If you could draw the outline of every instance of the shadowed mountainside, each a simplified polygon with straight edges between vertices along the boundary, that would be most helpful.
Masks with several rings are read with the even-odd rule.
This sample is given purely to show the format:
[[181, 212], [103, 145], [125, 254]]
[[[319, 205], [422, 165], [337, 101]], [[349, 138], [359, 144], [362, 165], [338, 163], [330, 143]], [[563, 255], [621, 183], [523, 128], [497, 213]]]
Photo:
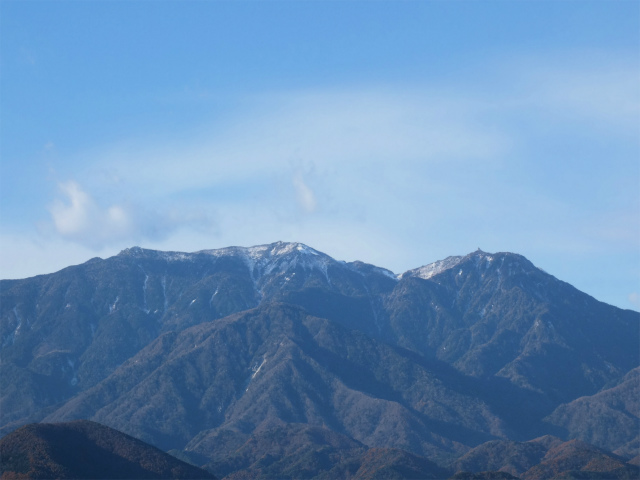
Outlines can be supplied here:
[[183, 462], [147, 444], [113, 429], [94, 422], [81, 420], [62, 424], [29, 424], [0, 439], [0, 473], [2, 479], [48, 479], [55, 478], [66, 479], [95, 478], [126, 479], [216, 479], [210, 473]]

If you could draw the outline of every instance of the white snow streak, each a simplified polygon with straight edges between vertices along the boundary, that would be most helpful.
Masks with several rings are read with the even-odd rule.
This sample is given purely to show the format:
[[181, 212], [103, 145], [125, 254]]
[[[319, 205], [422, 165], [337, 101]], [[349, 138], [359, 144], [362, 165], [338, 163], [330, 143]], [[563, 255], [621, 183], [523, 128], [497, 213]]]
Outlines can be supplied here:
[[251, 369], [253, 373], [252, 374], [247, 380], [245, 383], [245, 390], [243, 391], [247, 392], [249, 388], [250, 382], [254, 379], [261, 369], [266, 362], [266, 357], [263, 357], [263, 359], [260, 365], [254, 364]]
[[114, 312], [116, 310], [117, 304], [119, 300], [119, 296], [117, 296], [113, 304], [109, 306], [109, 312], [110, 314]]
[[166, 312], [168, 306], [168, 302], [166, 294], [166, 276], [163, 276], [161, 282], [162, 287], [163, 291], [163, 308], [164, 308], [163, 312]]
[[149, 314], [150, 310], [148, 307], [147, 303], [147, 299], [146, 295], [147, 287], [149, 277], [145, 272], [145, 279], [143, 285], [143, 302], [144, 306], [143, 311], [147, 314]]

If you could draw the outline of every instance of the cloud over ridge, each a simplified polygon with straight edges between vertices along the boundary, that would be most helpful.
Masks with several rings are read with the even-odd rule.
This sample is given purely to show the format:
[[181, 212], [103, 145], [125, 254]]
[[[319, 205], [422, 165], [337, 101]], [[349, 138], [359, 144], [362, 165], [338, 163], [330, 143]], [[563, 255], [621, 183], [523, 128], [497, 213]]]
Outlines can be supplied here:
[[63, 198], [56, 198], [48, 207], [55, 230], [62, 237], [95, 250], [112, 245], [142, 241], [161, 241], [182, 227], [188, 226], [198, 230], [215, 228], [215, 222], [210, 215], [197, 211], [182, 211], [178, 209], [150, 210], [143, 207], [115, 204], [104, 207], [98, 204], [94, 198], [74, 180], [58, 183], [59, 191]]

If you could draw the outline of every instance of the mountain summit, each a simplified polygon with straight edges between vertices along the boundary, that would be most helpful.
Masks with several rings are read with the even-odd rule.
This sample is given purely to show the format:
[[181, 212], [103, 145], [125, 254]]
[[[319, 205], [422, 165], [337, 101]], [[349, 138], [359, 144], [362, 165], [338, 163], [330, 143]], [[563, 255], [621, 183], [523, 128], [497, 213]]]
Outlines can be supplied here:
[[[632, 399], [640, 377], [629, 372], [639, 367], [640, 314], [602, 303], [537, 268], [520, 254], [477, 252], [449, 258], [399, 274], [360, 262], [342, 262], [300, 243], [277, 243], [253, 247], [232, 247], [188, 253], [155, 251], [132, 247], [109, 259], [97, 259], [50, 274], [21, 280], [0, 280], [0, 339], [2, 346], [0, 372], [0, 427], [4, 433], [33, 421], [94, 420], [167, 450], [171, 448], [221, 477], [234, 472], [270, 472], [272, 476], [303, 475], [283, 458], [312, 458], [319, 469], [346, 462], [340, 469], [365, 455], [416, 461], [415, 454], [439, 465], [423, 464], [417, 471], [437, 472], [474, 447], [495, 439], [521, 443], [549, 433], [565, 440], [577, 438], [629, 458], [637, 454], [638, 413], [632, 401], [613, 402], [618, 391]], [[585, 411], [596, 412], [584, 423]]]

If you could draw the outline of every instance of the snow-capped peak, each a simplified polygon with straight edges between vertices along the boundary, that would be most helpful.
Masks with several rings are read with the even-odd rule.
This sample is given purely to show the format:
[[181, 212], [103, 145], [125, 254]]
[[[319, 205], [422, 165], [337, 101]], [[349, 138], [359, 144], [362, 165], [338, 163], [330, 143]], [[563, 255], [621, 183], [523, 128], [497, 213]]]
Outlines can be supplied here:
[[253, 258], [261, 258], [266, 256], [273, 257], [278, 257], [293, 253], [298, 253], [317, 256], [326, 256], [302, 243], [294, 242], [277, 242], [272, 244], [250, 247], [246, 248], [247, 254]]
[[487, 266], [493, 262], [495, 255], [485, 252], [478, 248], [479, 249], [465, 256], [450, 256], [442, 260], [437, 261], [415, 269], [410, 270], [400, 275], [399, 278], [411, 276], [425, 279], [429, 279], [445, 271], [453, 268], [467, 260], [473, 260], [477, 268], [481, 262]]
[[145, 249], [138, 246], [127, 248], [119, 252], [118, 256], [142, 258], [144, 257], [149, 258], [158, 258], [169, 261], [178, 261], [193, 260], [193, 254], [184, 252], [164, 251]]
[[265, 274], [279, 271], [283, 272], [299, 266], [306, 270], [320, 270], [326, 277], [328, 265], [336, 261], [327, 255], [299, 242], [280, 242], [250, 247], [229, 247], [220, 249], [197, 252], [217, 256], [236, 256], [241, 258], [245, 263], [255, 279]]
[[522, 256], [507, 252], [489, 253], [479, 249], [465, 256], [451, 256], [446, 258], [415, 269], [410, 270], [398, 276], [398, 278], [411, 277], [417, 277], [425, 279], [429, 279], [459, 265], [466, 270], [466, 266], [470, 265], [477, 270], [483, 275], [494, 265], [498, 275], [510, 276], [519, 272], [529, 274], [539, 271], [545, 273]]
[[446, 258], [415, 269], [410, 270], [404, 273], [399, 275], [399, 278], [410, 277], [417, 277], [425, 279], [428, 279], [444, 271], [452, 268], [459, 264], [465, 257], [459, 256], [451, 256]]

